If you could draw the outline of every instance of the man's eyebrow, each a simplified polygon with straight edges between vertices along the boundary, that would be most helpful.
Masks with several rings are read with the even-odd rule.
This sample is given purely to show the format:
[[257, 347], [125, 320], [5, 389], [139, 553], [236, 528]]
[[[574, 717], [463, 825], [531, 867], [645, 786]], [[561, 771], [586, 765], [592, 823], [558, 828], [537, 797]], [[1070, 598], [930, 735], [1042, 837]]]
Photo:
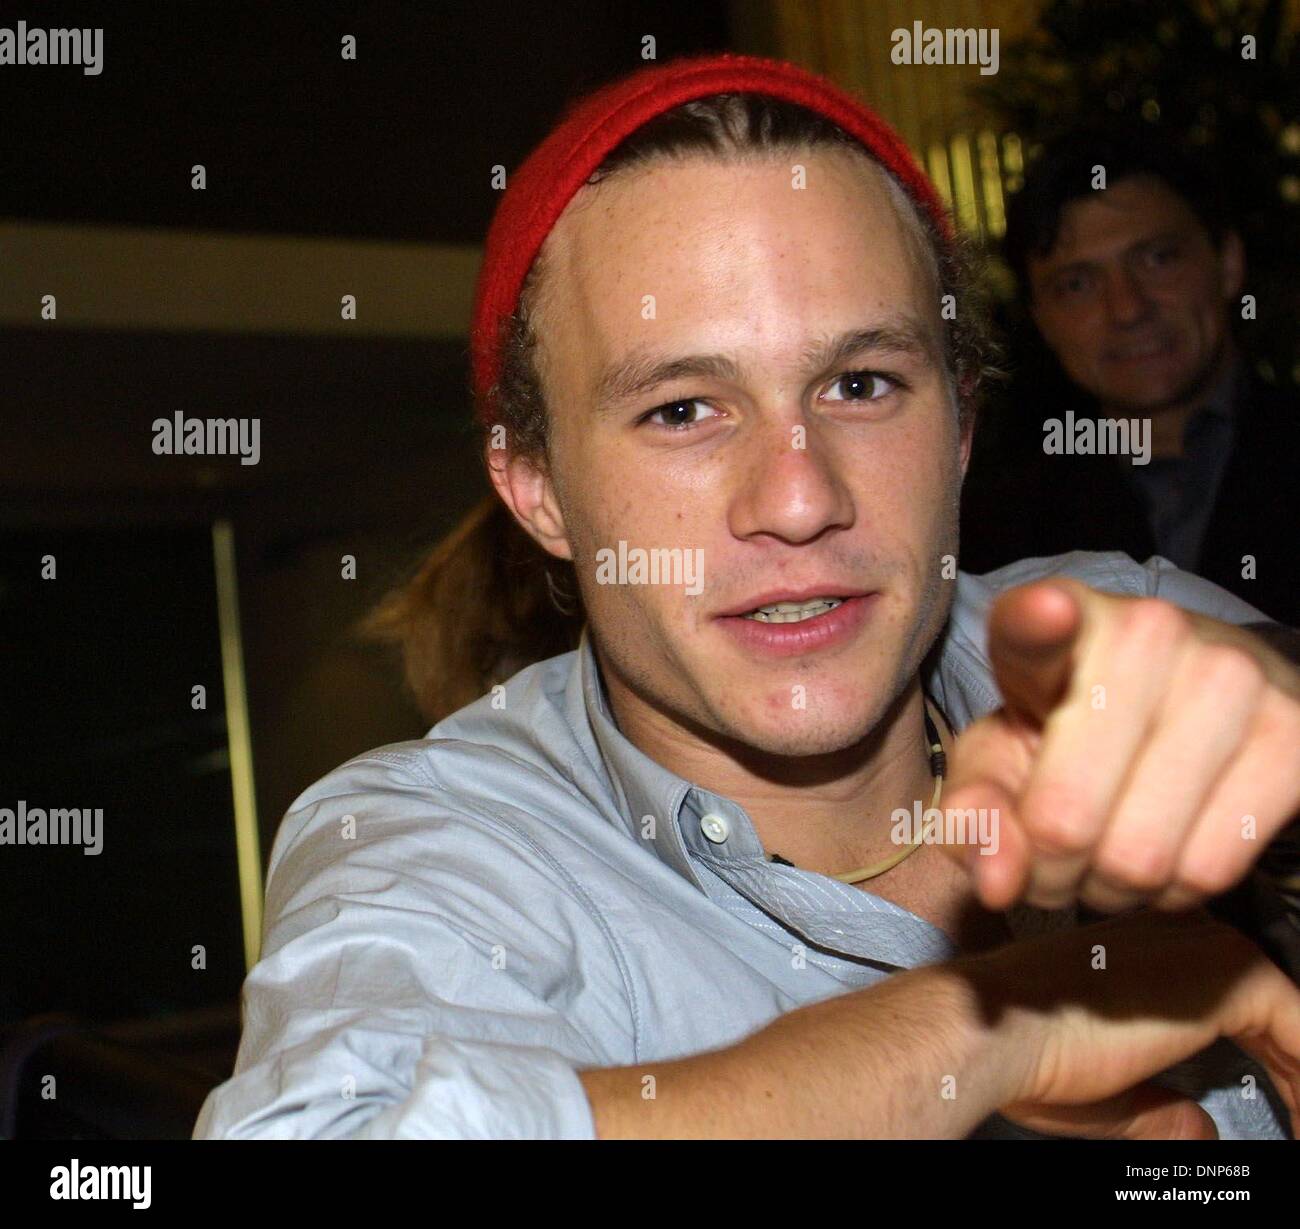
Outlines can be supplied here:
[[1099, 268], [1104, 262], [1098, 260], [1078, 259], [1062, 264], [1038, 268], [1036, 276], [1041, 280], [1054, 282], [1073, 273], [1084, 272]]
[[823, 339], [807, 347], [800, 358], [806, 370], [823, 370], [838, 367], [849, 362], [854, 356], [864, 351], [900, 354], [916, 358], [935, 358], [937, 347], [933, 333], [911, 317], [901, 317], [893, 323], [857, 329]]
[[[599, 380], [595, 397], [597, 412], [606, 412], [664, 383], [694, 376], [736, 381], [740, 379], [740, 367], [730, 355], [708, 354], [667, 357], [650, 354], [636, 354], [607, 368]], [[920, 358], [935, 357], [935, 345], [930, 333], [911, 318], [901, 318], [893, 323], [856, 329], [816, 341], [802, 351], [801, 362], [806, 370], [823, 370], [835, 367], [868, 350], [902, 354]]]
[[1188, 229], [1184, 227], [1167, 227], [1159, 230], [1136, 241], [1127, 248], [1126, 252], [1130, 253], [1145, 248], [1166, 243], [1183, 241], [1191, 237]]
[[695, 376], [702, 376], [735, 381], [738, 377], [738, 368], [733, 359], [723, 354], [685, 356], [670, 358], [644, 354], [635, 354], [629, 358], [606, 369], [598, 384], [595, 399], [597, 412], [605, 412], [659, 385], [677, 379]]
[[[1130, 256], [1146, 248], [1169, 242], [1182, 242], [1190, 236], [1185, 228], [1172, 227], [1159, 230], [1134, 241], [1119, 252], [1120, 258]], [[1053, 279], [1077, 271], [1084, 271], [1100, 267], [1106, 262], [1101, 259], [1081, 258], [1070, 262], [1041, 270], [1040, 276]]]

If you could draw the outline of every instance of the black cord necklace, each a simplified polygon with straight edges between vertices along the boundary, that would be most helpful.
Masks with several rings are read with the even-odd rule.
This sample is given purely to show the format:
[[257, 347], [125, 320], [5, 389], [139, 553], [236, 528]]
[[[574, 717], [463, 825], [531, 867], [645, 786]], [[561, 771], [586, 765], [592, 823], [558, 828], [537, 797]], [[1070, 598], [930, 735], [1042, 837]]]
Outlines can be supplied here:
[[[948, 731], [952, 735], [951, 723], [939, 705], [923, 691], [923, 720], [929, 755], [930, 772], [935, 781], [935, 788], [930, 805], [933, 809], [938, 803], [946, 770], [946, 758], [938, 731], [931, 717], [927, 703], [932, 704], [941, 716]], [[884, 873], [900, 863], [924, 843], [919, 834], [916, 841], [879, 863], [832, 877], [851, 884], [862, 882]], [[774, 863], [792, 867], [796, 865], [775, 852], [768, 857]]]

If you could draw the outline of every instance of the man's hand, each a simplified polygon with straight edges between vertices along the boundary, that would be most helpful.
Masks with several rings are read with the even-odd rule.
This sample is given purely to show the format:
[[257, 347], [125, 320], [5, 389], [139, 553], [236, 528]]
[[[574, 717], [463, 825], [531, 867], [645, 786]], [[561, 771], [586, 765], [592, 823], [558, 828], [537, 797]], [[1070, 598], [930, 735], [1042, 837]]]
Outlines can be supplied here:
[[982, 1014], [996, 1024], [1019, 1087], [999, 1109], [1005, 1117], [1048, 1134], [1110, 1138], [1216, 1138], [1212, 1117], [1194, 1101], [1153, 1080], [1224, 1036], [1262, 1064], [1284, 1105], [1291, 1135], [1300, 1138], [1300, 990], [1251, 941], [1200, 909], [1174, 915], [1145, 909], [1083, 927], [1055, 932], [955, 961], [945, 967], [965, 972], [980, 991]]
[[1156, 599], [1133, 599], [1104, 594], [1070, 578], [1054, 578], [1010, 590], [997, 599], [989, 616], [989, 654], [1005, 707], [969, 726], [956, 740], [943, 807], [997, 809], [998, 851], [988, 856], [971, 847], [946, 847], [969, 867], [984, 907], [1002, 911], [1020, 899], [1042, 908], [1061, 908], [1076, 900], [1097, 911], [1114, 912], [1148, 903], [1159, 909], [1183, 910], [1229, 889], [1243, 877], [1274, 836], [1300, 812], [1300, 672], [1256, 635]]

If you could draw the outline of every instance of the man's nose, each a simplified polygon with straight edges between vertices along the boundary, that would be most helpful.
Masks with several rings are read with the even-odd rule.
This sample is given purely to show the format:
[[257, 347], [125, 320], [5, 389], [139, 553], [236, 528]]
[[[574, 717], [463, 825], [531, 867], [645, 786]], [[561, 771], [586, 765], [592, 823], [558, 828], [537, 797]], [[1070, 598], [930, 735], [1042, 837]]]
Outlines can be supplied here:
[[1139, 323], [1151, 314], [1153, 305], [1139, 279], [1132, 271], [1121, 267], [1110, 271], [1106, 277], [1105, 298], [1108, 313], [1113, 323], [1121, 327]]
[[853, 524], [853, 502], [828, 442], [819, 435], [815, 426], [802, 419], [782, 418], [755, 427], [745, 443], [747, 455], [739, 470], [737, 489], [730, 508], [731, 532], [740, 539], [766, 534], [791, 544], [811, 541], [830, 527], [844, 528]]

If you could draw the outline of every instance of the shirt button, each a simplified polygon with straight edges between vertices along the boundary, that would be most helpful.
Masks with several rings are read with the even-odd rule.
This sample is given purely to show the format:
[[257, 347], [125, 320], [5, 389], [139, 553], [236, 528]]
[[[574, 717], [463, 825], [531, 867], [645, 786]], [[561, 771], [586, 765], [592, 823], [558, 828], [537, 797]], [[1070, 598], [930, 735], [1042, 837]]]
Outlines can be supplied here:
[[714, 814], [707, 814], [700, 821], [701, 830], [704, 836], [713, 843], [718, 844], [725, 842], [729, 835], [729, 826], [727, 821], [724, 817]]

